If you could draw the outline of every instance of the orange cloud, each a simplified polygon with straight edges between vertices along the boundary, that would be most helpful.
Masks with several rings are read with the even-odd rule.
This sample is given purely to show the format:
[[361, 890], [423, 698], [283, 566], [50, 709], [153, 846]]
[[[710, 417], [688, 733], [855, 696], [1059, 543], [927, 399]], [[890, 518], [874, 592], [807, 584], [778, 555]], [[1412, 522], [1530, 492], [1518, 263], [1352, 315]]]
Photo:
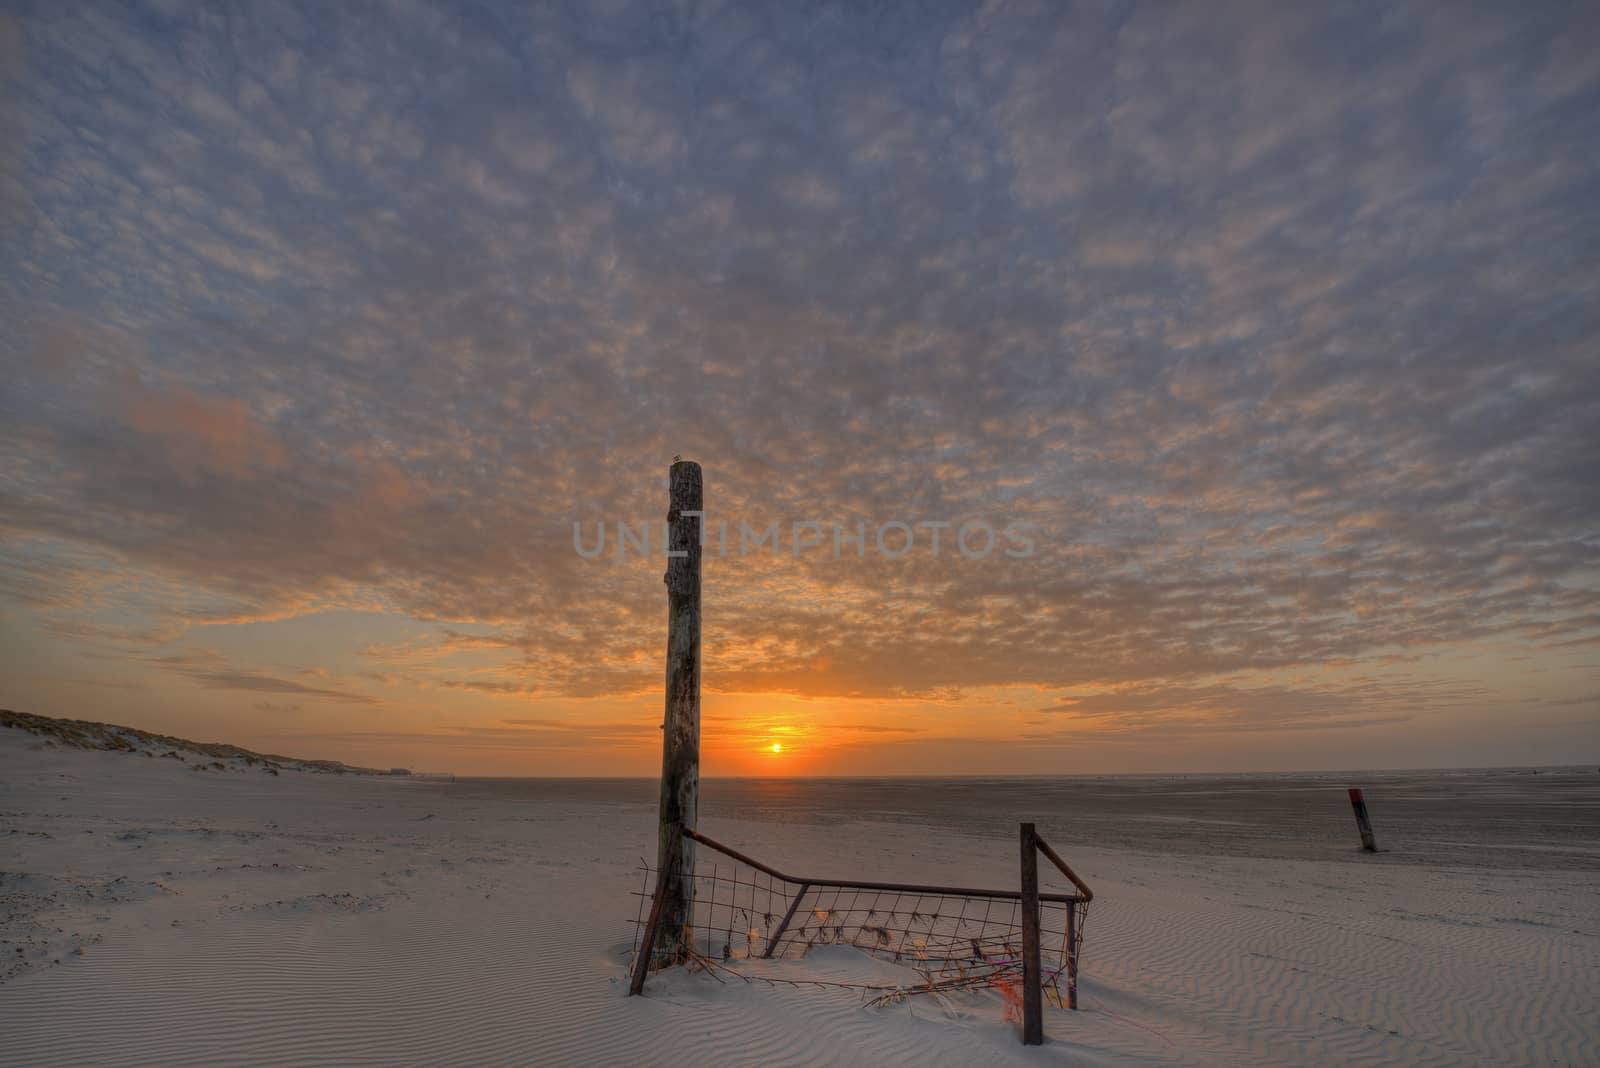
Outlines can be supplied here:
[[204, 394], [183, 388], [164, 393], [149, 390], [135, 380], [121, 399], [125, 422], [136, 432], [159, 443], [170, 466], [180, 472], [210, 471], [236, 477], [250, 477], [261, 469], [281, 469], [289, 464], [289, 452], [269, 428], [256, 421], [245, 404], [236, 398]]

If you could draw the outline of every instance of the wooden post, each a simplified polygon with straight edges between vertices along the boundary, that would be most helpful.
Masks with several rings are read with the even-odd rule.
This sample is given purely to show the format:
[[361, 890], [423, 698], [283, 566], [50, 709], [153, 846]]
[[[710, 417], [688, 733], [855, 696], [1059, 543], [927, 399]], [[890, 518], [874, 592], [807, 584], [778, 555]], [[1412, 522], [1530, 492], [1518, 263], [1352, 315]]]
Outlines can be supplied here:
[[701, 571], [703, 504], [702, 469], [696, 462], [678, 460], [671, 465], [667, 539], [668, 638], [666, 659], [662, 770], [659, 809], [658, 878], [663, 888], [655, 945], [667, 961], [683, 960], [691, 933], [694, 896], [694, 842], [683, 839], [683, 828], [697, 825], [700, 713]]
[[1023, 971], [1023, 1045], [1041, 1045], [1043, 1040], [1040, 947], [1040, 922], [1037, 863], [1038, 847], [1036, 830], [1034, 823], [1022, 823], [1020, 829], [1021, 861], [1021, 892]]
[[1362, 790], [1358, 788], [1348, 788], [1348, 794], [1354, 811], [1364, 850], [1370, 852], [1376, 852], [1375, 836], [1373, 830], [1365, 803]]

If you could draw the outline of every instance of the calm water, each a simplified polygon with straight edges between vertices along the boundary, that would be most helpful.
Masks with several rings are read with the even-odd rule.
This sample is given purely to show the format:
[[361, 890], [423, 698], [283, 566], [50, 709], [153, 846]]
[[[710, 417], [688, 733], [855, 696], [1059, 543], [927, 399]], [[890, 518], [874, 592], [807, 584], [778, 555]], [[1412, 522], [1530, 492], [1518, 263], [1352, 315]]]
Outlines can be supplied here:
[[[1572, 768], [1308, 774], [926, 779], [711, 779], [701, 783], [702, 816], [825, 825], [864, 820], [932, 826], [946, 833], [989, 837], [1014, 834], [1017, 822], [1032, 819], [1051, 842], [1162, 853], [1320, 859], [1359, 853], [1359, 841], [1345, 788], [1363, 786], [1385, 863], [1478, 867], [1600, 870], [1600, 768]], [[465, 779], [441, 788], [459, 797], [654, 806], [657, 783], [641, 779]]]

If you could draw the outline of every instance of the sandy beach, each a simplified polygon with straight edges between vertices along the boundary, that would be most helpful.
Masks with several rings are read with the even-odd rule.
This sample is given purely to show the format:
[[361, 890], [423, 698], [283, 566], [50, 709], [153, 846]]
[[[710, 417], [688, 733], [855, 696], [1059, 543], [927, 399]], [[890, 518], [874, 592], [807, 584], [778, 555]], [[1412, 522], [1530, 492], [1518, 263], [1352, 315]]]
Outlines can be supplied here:
[[[1349, 833], [1320, 860], [1304, 855], [1320, 821], [1276, 847], [1226, 812], [1257, 811], [1271, 825], [1273, 795], [1320, 795], [1263, 778], [1264, 806], [1232, 804], [1190, 780], [1189, 791], [1212, 799], [1183, 805], [1178, 780], [1103, 780], [1105, 790], [1141, 793], [1120, 840], [1080, 796], [1074, 822], [1059, 799], [1035, 815], [1097, 892], [1085, 929], [1081, 1011], [1046, 1009], [1046, 1046], [1025, 1050], [994, 992], [868, 1008], [851, 992], [752, 986], [679, 970], [652, 977], [645, 998], [624, 997], [640, 867], [655, 830], [649, 784], [420, 780], [304, 772], [49, 747], [19, 729], [0, 732], [1, 1064], [14, 1065], [950, 1064], [1261, 1065], [1302, 1064], [1585, 1065], [1600, 1057], [1600, 899], [1595, 895], [1597, 786], [1574, 773], [1512, 776], [1471, 778], [1457, 793], [1499, 795], [1499, 835], [1542, 808], [1568, 815], [1569, 832], [1531, 863], [1475, 863], [1470, 843], [1425, 864], [1404, 849], [1363, 857], [1331, 783], [1326, 822]], [[707, 782], [703, 830], [788, 868], [819, 874], [1010, 885], [1016, 852], [1002, 814], [1029, 797], [1028, 784], [993, 784], [991, 807], [902, 784], [765, 784], [766, 805], [751, 801], [757, 784]], [[907, 972], [840, 947], [774, 966], [786, 977], [823, 979]], [[1399, 785], [1377, 819], [1397, 846], [1406, 844]], [[854, 813], [831, 810], [827, 800], [846, 788], [867, 799]], [[1184, 842], [1167, 838], [1181, 811], [1194, 813]]]

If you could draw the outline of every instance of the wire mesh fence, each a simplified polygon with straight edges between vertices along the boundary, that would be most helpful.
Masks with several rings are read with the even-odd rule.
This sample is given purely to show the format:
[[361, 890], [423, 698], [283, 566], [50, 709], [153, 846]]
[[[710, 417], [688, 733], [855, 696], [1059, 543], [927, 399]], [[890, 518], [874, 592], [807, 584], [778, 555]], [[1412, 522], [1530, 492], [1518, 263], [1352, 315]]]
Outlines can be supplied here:
[[[692, 831], [694, 840], [711, 848], [696, 851], [691, 921], [677, 940], [654, 939], [648, 971], [683, 962], [757, 982], [846, 987], [876, 992], [879, 999], [969, 987], [993, 986], [1007, 992], [1022, 980], [1023, 904], [1019, 891], [790, 877]], [[1058, 1005], [1075, 1005], [1076, 977], [1089, 894], [1039, 893], [1041, 986], [1047, 998]], [[846, 946], [911, 969], [916, 977], [900, 984], [835, 982], [786, 978], [752, 964], [765, 960], [798, 959], [820, 946]], [[642, 861], [633, 946], [635, 964], [646, 943], [656, 870]]]

